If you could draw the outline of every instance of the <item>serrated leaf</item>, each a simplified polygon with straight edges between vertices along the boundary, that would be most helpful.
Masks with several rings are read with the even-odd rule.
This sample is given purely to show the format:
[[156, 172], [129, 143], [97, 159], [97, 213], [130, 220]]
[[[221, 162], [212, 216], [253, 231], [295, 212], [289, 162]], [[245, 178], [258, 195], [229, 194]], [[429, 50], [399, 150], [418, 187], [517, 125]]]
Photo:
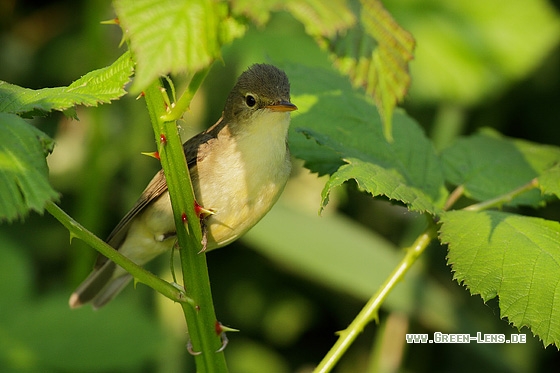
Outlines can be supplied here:
[[52, 141], [43, 133], [32, 126], [16, 115], [0, 113], [0, 172], [0, 221], [4, 220], [11, 221], [25, 216], [30, 209], [42, 213], [46, 202], [58, 198], [58, 193], [53, 190], [48, 180], [48, 170], [45, 158], [45, 151], [52, 146]]
[[237, 15], [242, 15], [248, 18], [260, 27], [264, 26], [270, 18], [270, 11], [285, 4], [285, 1], [275, 0], [264, 0], [260, 1], [248, 0], [231, 0], [232, 14]]
[[323, 192], [323, 204], [327, 204], [329, 191], [349, 179], [354, 179], [361, 188], [375, 196], [380, 195], [403, 202], [413, 210], [435, 213], [442, 207], [447, 194], [443, 180], [443, 175], [440, 163], [431, 143], [417, 124], [402, 112], [396, 112], [394, 120], [394, 141], [390, 144], [384, 137], [381, 121], [373, 104], [362, 92], [352, 89], [348, 81], [335, 72], [305, 67], [288, 67], [287, 70], [292, 82], [293, 102], [299, 106], [298, 112], [294, 113], [292, 129], [313, 139], [317, 144], [291, 133], [290, 143], [293, 153], [306, 161], [306, 166], [313, 171], [328, 172], [332, 175]]
[[558, 198], [560, 198], [560, 165], [555, 165], [555, 166], [543, 172], [541, 176], [540, 175], [538, 179], [538, 183], [539, 187], [543, 193], [548, 194], [554, 194]]
[[467, 286], [472, 294], [480, 294], [484, 301], [498, 296], [501, 316], [506, 318], [518, 328], [526, 326], [542, 339], [544, 345], [554, 344], [560, 347], [560, 248], [560, 223], [542, 219], [492, 211], [477, 212], [463, 211], [450, 211], [441, 215], [440, 241], [449, 245], [448, 262], [452, 267], [455, 279]]
[[[485, 131], [469, 137], [459, 139], [441, 154], [446, 180], [455, 185], [462, 185], [468, 197], [481, 201], [494, 198], [517, 188], [529, 182], [560, 161], [560, 148], [552, 146], [533, 143], [527, 141], [508, 138], [490, 130]], [[521, 205], [541, 206], [547, 201], [538, 190], [532, 190], [517, 197], [507, 204], [512, 206]]]
[[231, 20], [228, 15], [228, 7], [227, 3], [208, 0], [178, 0], [174, 1], [148, 0], [117, 0], [114, 4], [117, 15], [126, 36], [130, 41], [130, 47], [134, 55], [137, 65], [135, 79], [131, 90], [136, 92], [141, 90], [158, 77], [171, 73], [193, 73], [209, 65], [220, 56], [220, 49], [223, 44], [238, 36], [245, 30], [241, 27], [232, 27]]
[[350, 76], [354, 85], [364, 87], [367, 93], [374, 97], [385, 127], [385, 135], [389, 141], [392, 135], [391, 125], [392, 121], [392, 114], [396, 104], [404, 98], [410, 85], [410, 76], [408, 72], [408, 63], [413, 57], [415, 42], [411, 34], [398, 25], [391, 16], [384, 8], [380, 1], [362, 0], [356, 8], [361, 22], [355, 27], [337, 35], [326, 42], [327, 47], [334, 59], [335, 65], [344, 73]]
[[76, 105], [95, 106], [101, 103], [107, 103], [122, 96], [127, 92], [123, 88], [128, 82], [133, 71], [133, 64], [130, 58], [130, 54], [126, 52], [110, 66], [90, 72], [67, 87], [46, 88], [37, 90], [24, 88], [0, 81], [0, 112], [31, 116], [54, 110], [63, 111], [72, 108]]
[[347, 1], [343, 0], [332, 0], [327, 2], [320, 0], [292, 0], [285, 3], [286, 7], [295, 18], [302, 22], [308, 34], [316, 37], [327, 38], [334, 38], [338, 32], [343, 32], [356, 23], [356, 17], [348, 6]]

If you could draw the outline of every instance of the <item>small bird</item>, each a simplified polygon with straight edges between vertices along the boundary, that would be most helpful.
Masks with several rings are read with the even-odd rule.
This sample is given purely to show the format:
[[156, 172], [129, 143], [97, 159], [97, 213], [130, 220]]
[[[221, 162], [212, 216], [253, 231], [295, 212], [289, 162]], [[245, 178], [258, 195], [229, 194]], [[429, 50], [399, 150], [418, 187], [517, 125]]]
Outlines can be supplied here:
[[[193, 186], [195, 198], [198, 204], [214, 212], [204, 219], [208, 250], [223, 246], [237, 239], [255, 225], [272, 207], [279, 197], [288, 179], [291, 169], [290, 155], [287, 143], [287, 134], [290, 121], [290, 112], [298, 109], [290, 100], [290, 87], [287, 75], [281, 70], [269, 64], [255, 64], [243, 72], [228, 96], [221, 118], [210, 128], [196, 135], [184, 143], [183, 147]], [[107, 243], [137, 264], [142, 265], [172, 248], [176, 241], [176, 230], [168, 190], [164, 173], [161, 169], [150, 182], [136, 203], [117, 225], [107, 239]], [[131, 280], [133, 276], [100, 254], [92, 272], [72, 294], [69, 300], [70, 308], [76, 308], [90, 302], [95, 309], [100, 308], [116, 296]]]

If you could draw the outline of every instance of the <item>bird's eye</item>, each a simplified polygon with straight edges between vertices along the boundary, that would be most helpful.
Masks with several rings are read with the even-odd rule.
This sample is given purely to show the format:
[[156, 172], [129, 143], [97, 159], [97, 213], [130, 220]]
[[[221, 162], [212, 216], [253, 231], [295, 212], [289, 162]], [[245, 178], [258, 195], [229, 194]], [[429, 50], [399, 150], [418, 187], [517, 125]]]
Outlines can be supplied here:
[[248, 107], [252, 107], [256, 105], [256, 100], [254, 96], [250, 94], [249, 94], [245, 96], [245, 101]]

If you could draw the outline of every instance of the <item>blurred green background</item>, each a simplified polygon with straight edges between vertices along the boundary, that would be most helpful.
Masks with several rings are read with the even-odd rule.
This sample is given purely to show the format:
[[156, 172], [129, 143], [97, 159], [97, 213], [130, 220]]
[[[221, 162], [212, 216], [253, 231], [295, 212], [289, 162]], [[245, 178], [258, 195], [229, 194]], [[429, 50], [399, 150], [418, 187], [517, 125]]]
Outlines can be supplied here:
[[[222, 323], [242, 331], [230, 334], [226, 355], [231, 372], [309, 372], [336, 340], [335, 332], [346, 327], [398, 261], [401, 251], [423, 229], [422, 217], [362, 193], [352, 184], [335, 194], [320, 218], [317, 213], [323, 180], [309, 174], [296, 159], [294, 172], [280, 203], [246, 237], [224, 249], [207, 254], [217, 314]], [[558, 1], [430, 1], [390, 0], [383, 4], [417, 40], [416, 56], [411, 66], [413, 84], [403, 108], [424, 127], [438, 149], [448, 145], [457, 137], [488, 125], [507, 135], [560, 146], [560, 5]], [[96, 253], [76, 239], [70, 244], [68, 232], [51, 216], [32, 214], [23, 221], [0, 225], [0, 372], [164, 372], [195, 371], [186, 349], [187, 335], [181, 309], [144, 286], [131, 287], [107, 307], [94, 313], [89, 307], [70, 312], [66, 298], [90, 270]], [[548, 372], [560, 362], [556, 347], [545, 348], [526, 328], [527, 344], [405, 345], [403, 333], [505, 333], [519, 333], [500, 318], [497, 300], [485, 303], [452, 280], [451, 270], [445, 263], [446, 248], [433, 245], [386, 302], [378, 325], [370, 324], [337, 367], [336, 372], [421, 372], [491, 370], [498, 372]], [[52, 183], [61, 194], [61, 207], [98, 236], [105, 237], [133, 203], [158, 168], [158, 162], [139, 153], [154, 150], [153, 134], [143, 101], [127, 96], [116, 103], [95, 108], [78, 108], [79, 121], [71, 121], [58, 113], [31, 121], [57, 141], [55, 152], [48, 158]], [[32, 2], [0, 1], [0, 79], [32, 89], [67, 85], [89, 71], [111, 64], [125, 49], [118, 46], [122, 36], [119, 28], [98, 23], [115, 17], [109, 1], [55, 1]], [[288, 13], [277, 12], [263, 29], [250, 28], [246, 35], [223, 50], [223, 62], [216, 62], [181, 125], [185, 139], [215, 122], [237, 75], [253, 62], [330, 67], [329, 59]], [[560, 221], [558, 203], [541, 210], [522, 212]], [[169, 278], [169, 256], [163, 256], [149, 268]], [[295, 114], [292, 127], [299, 123]]]

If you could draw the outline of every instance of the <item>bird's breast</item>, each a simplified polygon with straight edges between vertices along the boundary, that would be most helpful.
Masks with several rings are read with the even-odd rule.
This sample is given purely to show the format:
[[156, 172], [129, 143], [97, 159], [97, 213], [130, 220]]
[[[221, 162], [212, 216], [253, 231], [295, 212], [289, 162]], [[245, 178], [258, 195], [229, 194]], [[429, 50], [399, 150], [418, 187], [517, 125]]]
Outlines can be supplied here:
[[208, 232], [208, 249], [222, 246], [234, 240], [252, 227], [267, 213], [277, 200], [285, 185], [290, 173], [291, 165], [289, 153], [286, 142], [286, 137], [289, 120], [287, 113], [274, 113], [270, 112], [266, 123], [253, 131], [245, 131], [242, 135], [217, 137], [209, 146], [207, 153], [191, 171], [196, 199], [203, 207], [216, 211], [205, 222]]

